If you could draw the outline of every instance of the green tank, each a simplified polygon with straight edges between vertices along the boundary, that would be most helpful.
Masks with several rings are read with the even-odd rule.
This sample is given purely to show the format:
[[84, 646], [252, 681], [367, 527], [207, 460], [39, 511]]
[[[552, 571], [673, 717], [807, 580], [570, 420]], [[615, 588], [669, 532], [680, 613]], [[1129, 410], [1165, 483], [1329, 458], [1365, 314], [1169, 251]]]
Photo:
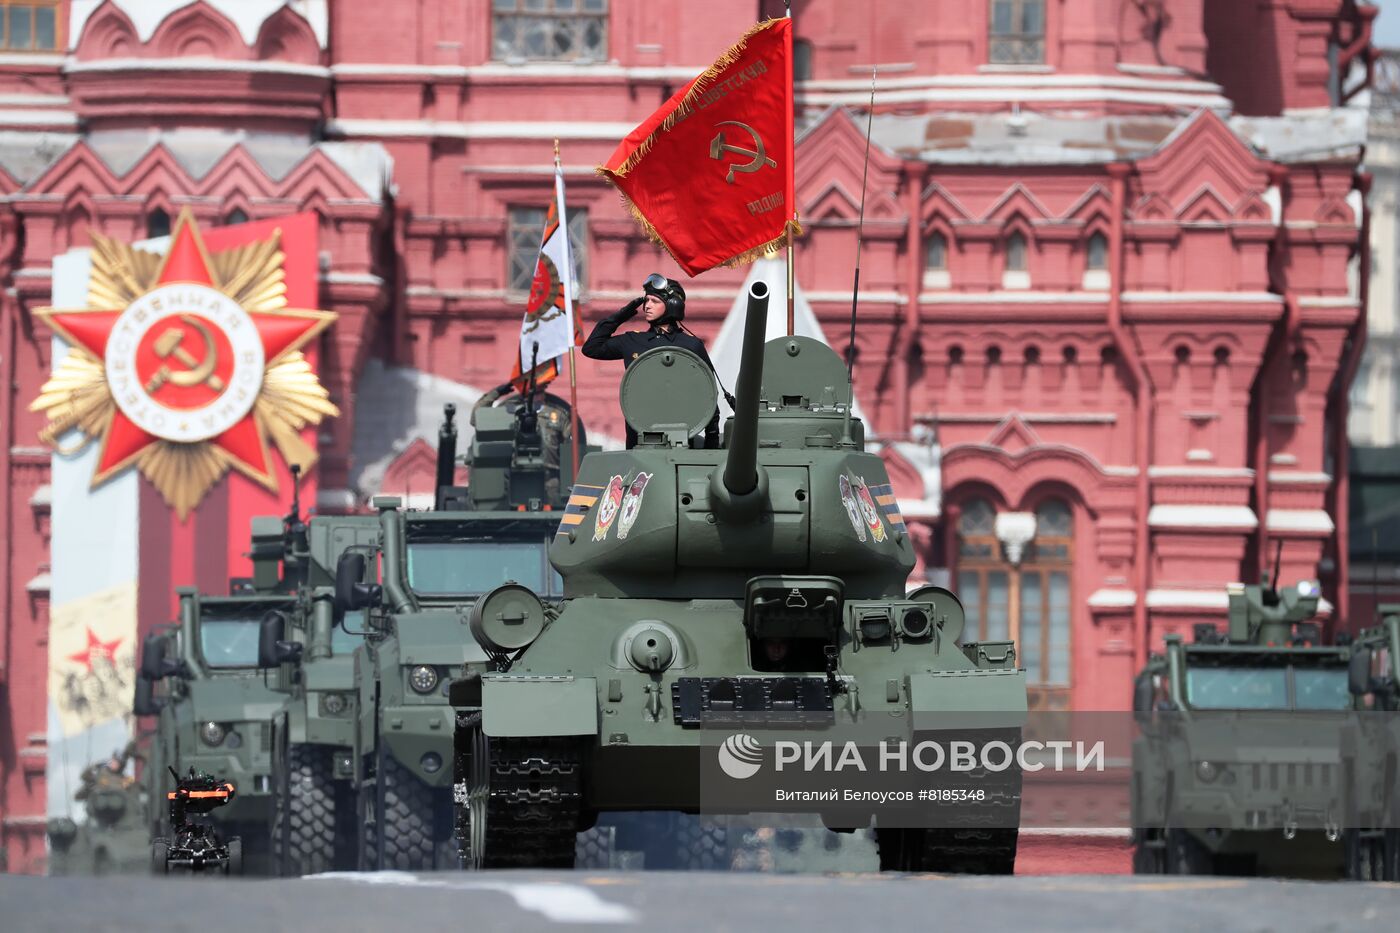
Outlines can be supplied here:
[[146, 872], [149, 855], [149, 829], [146, 818], [147, 796], [144, 786], [126, 772], [133, 760], [139, 758], [134, 740], [121, 753], [83, 769], [80, 786], [73, 799], [85, 805], [86, 818], [80, 822], [67, 817], [50, 818], [47, 829], [50, 848], [49, 875], [76, 875], [133, 874]]
[[1400, 659], [1400, 604], [1382, 604], [1377, 607], [1378, 624], [1360, 633], [1353, 647], [1348, 671], [1349, 689], [1361, 711], [1356, 747], [1359, 759], [1355, 770], [1356, 792], [1356, 828], [1347, 833], [1347, 876], [1360, 880], [1400, 881], [1400, 776], [1400, 685], [1396, 672]]
[[[1019, 729], [1026, 712], [1026, 682], [1009, 643], [959, 644], [964, 614], [955, 595], [936, 586], [904, 591], [915, 557], [881, 459], [863, 450], [863, 425], [849, 413], [851, 387], [845, 366], [825, 344], [803, 337], [781, 337], [764, 345], [768, 289], [758, 282], [750, 290], [735, 409], [721, 450], [693, 448], [717, 403], [713, 373], [688, 351], [660, 347], [631, 363], [620, 389], [622, 412], [639, 437], [635, 450], [588, 454], [549, 554], [564, 583], [558, 608], [523, 586], [505, 584], [474, 603], [467, 627], [491, 669], [468, 669], [452, 688], [455, 723], [454, 796], [462, 855], [468, 867], [567, 867], [575, 865], [575, 832], [616, 811], [701, 811], [702, 725], [710, 713], [776, 711], [870, 715], [905, 728], [949, 712], [988, 712]], [[1011, 872], [1015, 860], [1021, 776], [1015, 771], [995, 790], [1003, 819], [995, 828], [875, 828], [882, 869]]]
[[1357, 703], [1349, 687], [1349, 668], [1355, 647], [1348, 644], [1322, 644], [1321, 624], [1313, 620], [1320, 600], [1319, 586], [1310, 580], [1276, 591], [1265, 574], [1261, 584], [1228, 586], [1228, 626], [1222, 633], [1211, 622], [1196, 625], [1192, 643], [1168, 634], [1163, 654], [1153, 656], [1134, 682], [1134, 709], [1141, 731], [1133, 745], [1131, 791], [1136, 873], [1287, 875], [1305, 877], [1334, 877], [1348, 873], [1348, 851], [1355, 846], [1358, 767], [1366, 767], [1366, 753], [1356, 748]]
[[484, 669], [490, 660], [468, 633], [472, 607], [480, 595], [511, 579], [550, 600], [561, 596], [560, 583], [547, 562], [547, 546], [565, 510], [559, 490], [570, 482], [571, 438], [561, 444], [559, 406], [547, 403], [542, 410], [478, 407], [473, 416], [475, 432], [467, 458], [471, 478], [467, 487], [453, 486], [457, 441], [454, 406], [448, 405], [439, 435], [436, 507], [428, 511], [406, 511], [396, 497], [376, 497], [378, 531], [373, 548], [346, 553], [338, 563], [335, 605], [340, 617], [361, 613], [368, 633], [354, 658], [358, 716], [355, 763], [363, 828], [361, 867], [410, 870], [459, 867], [451, 805], [453, 713], [445, 693], [452, 676], [466, 666]]

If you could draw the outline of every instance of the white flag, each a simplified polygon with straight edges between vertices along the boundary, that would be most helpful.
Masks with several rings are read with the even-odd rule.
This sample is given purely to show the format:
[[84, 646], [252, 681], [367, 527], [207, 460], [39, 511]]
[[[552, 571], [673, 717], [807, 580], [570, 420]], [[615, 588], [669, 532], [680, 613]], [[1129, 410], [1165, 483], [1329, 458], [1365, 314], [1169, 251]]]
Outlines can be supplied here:
[[555, 197], [548, 210], [538, 259], [520, 332], [520, 348], [513, 379], [528, 373], [533, 359], [539, 369], [536, 377], [537, 385], [548, 381], [559, 373], [558, 358], [568, 353], [570, 346], [580, 342], [575, 323], [574, 305], [577, 289], [568, 231], [562, 170], [556, 162]]

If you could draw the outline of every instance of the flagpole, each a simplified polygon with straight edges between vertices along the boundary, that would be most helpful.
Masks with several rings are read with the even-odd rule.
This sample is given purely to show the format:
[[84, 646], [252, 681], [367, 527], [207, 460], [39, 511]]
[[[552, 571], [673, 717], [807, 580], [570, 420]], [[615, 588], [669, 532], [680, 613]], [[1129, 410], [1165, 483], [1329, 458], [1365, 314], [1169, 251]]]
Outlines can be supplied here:
[[[575, 333], [569, 334], [570, 421], [571, 455], [572, 463], [571, 484], [577, 480], [580, 459], [577, 393], [575, 346], [575, 335], [578, 329], [577, 318], [580, 309], [574, 308], [574, 323]], [[559, 141], [556, 137], [554, 141], [554, 161], [557, 175], [562, 174]], [[567, 281], [573, 285], [573, 270], [569, 269]], [[568, 232], [566, 228], [564, 234], [567, 239]]]
[[[793, 223], [787, 224], [786, 251], [786, 261], [787, 333], [789, 337], [795, 335], [795, 297], [794, 244]], [[791, 19], [790, 0], [785, 0], [785, 18]], [[789, 86], [789, 110], [795, 89]], [[792, 219], [796, 221], [797, 213], [794, 203], [792, 207]], [[791, 62], [789, 62], [789, 71], [788, 80], [791, 84], [793, 77], [791, 73]], [[788, 118], [789, 132], [792, 132], [792, 120]]]

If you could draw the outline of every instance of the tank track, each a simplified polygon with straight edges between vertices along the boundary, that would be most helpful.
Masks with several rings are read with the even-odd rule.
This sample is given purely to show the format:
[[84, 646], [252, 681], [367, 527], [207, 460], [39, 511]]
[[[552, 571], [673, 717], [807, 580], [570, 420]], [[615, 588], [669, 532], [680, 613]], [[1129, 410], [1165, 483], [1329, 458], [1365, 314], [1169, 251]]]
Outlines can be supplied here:
[[[465, 865], [486, 868], [574, 868], [582, 797], [582, 743], [575, 737], [549, 737], [493, 738], [481, 743], [479, 735], [474, 748], [485, 749], [488, 763], [482, 853], [470, 853], [472, 834], [470, 807], [463, 805], [462, 790], [471, 795], [471, 787], [458, 790], [457, 825]], [[459, 717], [459, 730], [480, 731], [480, 718], [468, 716]], [[470, 767], [470, 761], [461, 761], [458, 776], [481, 772]]]

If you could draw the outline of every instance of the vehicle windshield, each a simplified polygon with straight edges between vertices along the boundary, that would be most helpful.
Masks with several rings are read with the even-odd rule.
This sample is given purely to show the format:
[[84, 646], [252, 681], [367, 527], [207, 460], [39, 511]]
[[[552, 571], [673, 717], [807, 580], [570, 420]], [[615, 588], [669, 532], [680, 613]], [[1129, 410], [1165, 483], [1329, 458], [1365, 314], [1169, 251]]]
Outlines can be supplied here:
[[476, 595], [486, 592], [511, 579], [540, 595], [556, 591], [553, 581], [558, 579], [546, 561], [544, 541], [522, 541], [419, 542], [408, 545], [408, 577], [410, 587], [420, 595]]
[[1351, 707], [1346, 669], [1281, 667], [1269, 668], [1201, 666], [1187, 668], [1187, 699], [1190, 706], [1196, 709], [1244, 710], [1343, 710]]
[[343, 625], [338, 624], [332, 627], [331, 644], [332, 655], [338, 657], [351, 655], [356, 648], [365, 643], [363, 634], [365, 623], [363, 610], [354, 610], [345, 612]]
[[204, 618], [200, 620], [200, 648], [203, 659], [210, 668], [221, 669], [255, 668], [258, 657], [259, 623], [261, 616], [260, 612], [251, 617]]

